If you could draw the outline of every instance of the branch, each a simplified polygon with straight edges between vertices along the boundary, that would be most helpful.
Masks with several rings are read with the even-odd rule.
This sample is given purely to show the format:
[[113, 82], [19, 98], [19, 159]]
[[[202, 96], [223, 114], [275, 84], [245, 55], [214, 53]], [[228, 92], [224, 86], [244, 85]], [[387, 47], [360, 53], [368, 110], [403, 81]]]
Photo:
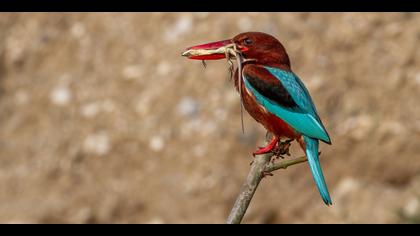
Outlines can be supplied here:
[[255, 157], [250, 170], [230, 213], [227, 220], [227, 224], [239, 224], [242, 220], [257, 188], [265, 173], [280, 169], [285, 169], [289, 166], [308, 161], [307, 160], [306, 156], [301, 157], [276, 163], [271, 162], [271, 158], [273, 157], [273, 153], [270, 153]]
[[285, 169], [290, 166], [301, 163], [308, 161], [306, 156], [302, 156], [300, 157], [289, 160], [284, 161], [277, 163], [271, 163], [267, 164], [265, 170], [266, 172], [270, 172], [281, 169]]
[[263, 177], [263, 172], [270, 161], [273, 154], [264, 154], [255, 158], [253, 164], [252, 162], [251, 168], [245, 181], [235, 202], [227, 221], [228, 224], [239, 224], [242, 220], [242, 219], [245, 214], [251, 200], [260, 182]]

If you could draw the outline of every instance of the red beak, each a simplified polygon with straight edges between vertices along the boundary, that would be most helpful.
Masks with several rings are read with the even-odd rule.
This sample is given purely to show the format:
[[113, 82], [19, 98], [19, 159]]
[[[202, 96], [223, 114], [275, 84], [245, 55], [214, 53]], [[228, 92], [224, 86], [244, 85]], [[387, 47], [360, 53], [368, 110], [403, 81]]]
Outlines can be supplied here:
[[221, 50], [222, 48], [232, 44], [232, 40], [228, 39], [230, 40], [225, 40], [199, 45], [187, 48], [187, 50], [181, 55], [190, 58], [188, 59], [203, 60], [216, 60], [226, 58], [226, 54]]
[[[225, 40], [204, 44], [195, 46], [187, 48], [187, 50], [186, 51], [182, 53], [182, 56], [188, 57], [190, 59], [201, 60], [216, 60], [226, 58], [226, 55], [229, 48], [233, 49], [235, 45], [231, 39], [227, 39], [229, 40]], [[249, 49], [248, 47], [237, 45], [236, 48], [242, 52], [248, 51]]]

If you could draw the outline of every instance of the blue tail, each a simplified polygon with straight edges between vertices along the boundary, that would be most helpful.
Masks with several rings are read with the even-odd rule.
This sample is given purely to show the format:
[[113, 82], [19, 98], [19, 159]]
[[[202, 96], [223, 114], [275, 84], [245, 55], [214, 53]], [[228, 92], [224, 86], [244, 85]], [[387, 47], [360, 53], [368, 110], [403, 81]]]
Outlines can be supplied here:
[[320, 164], [318, 156], [318, 149], [319, 143], [318, 139], [311, 138], [303, 135], [306, 146], [306, 153], [311, 171], [315, 182], [317, 187], [324, 202], [328, 205], [332, 205], [332, 203], [325, 180], [323, 174]]

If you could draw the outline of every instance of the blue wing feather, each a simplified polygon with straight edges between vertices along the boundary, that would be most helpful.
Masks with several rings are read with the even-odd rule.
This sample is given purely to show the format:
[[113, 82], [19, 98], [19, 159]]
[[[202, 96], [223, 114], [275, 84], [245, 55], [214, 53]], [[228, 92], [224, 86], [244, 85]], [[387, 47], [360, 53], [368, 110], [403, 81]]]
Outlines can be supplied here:
[[325, 141], [325, 142], [329, 143], [331, 142], [329, 136], [324, 127], [317, 113], [316, 109], [307, 89], [300, 80], [294, 73], [271, 67], [265, 67], [270, 73], [280, 81], [297, 105], [295, 108], [286, 108], [271, 100], [260, 93], [247, 81], [246, 75], [244, 75], [245, 86], [254, 94], [258, 102], [264, 106], [269, 111], [283, 120], [296, 130], [301, 133], [307, 136]]

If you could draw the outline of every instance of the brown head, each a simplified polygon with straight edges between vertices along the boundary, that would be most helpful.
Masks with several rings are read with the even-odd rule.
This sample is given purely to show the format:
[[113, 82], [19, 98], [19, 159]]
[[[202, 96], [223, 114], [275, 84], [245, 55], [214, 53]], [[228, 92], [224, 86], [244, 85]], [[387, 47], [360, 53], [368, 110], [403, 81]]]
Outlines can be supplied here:
[[259, 32], [245, 32], [247, 33], [242, 33], [234, 37], [232, 40], [237, 46], [239, 48], [245, 48], [245, 50], [241, 50], [243, 55], [247, 59], [252, 59], [256, 60], [256, 64], [264, 65], [269, 66], [286, 66], [290, 68], [290, 61], [287, 53], [283, 45], [274, 37], [268, 34]]

